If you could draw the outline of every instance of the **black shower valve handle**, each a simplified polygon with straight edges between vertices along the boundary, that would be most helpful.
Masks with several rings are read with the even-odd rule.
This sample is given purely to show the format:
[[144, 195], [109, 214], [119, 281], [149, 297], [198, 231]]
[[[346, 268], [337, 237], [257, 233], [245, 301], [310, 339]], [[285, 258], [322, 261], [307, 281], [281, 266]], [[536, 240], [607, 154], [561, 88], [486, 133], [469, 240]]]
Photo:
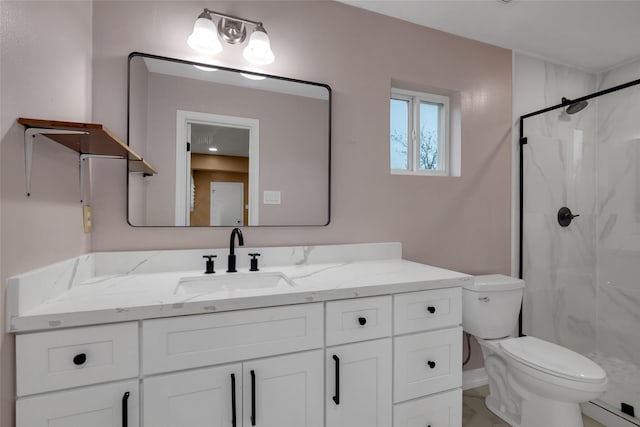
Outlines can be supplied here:
[[578, 214], [573, 214], [569, 208], [567, 207], [563, 207], [561, 208], [560, 208], [557, 215], [557, 219], [560, 226], [565, 227], [569, 226], [574, 218], [581, 216]]

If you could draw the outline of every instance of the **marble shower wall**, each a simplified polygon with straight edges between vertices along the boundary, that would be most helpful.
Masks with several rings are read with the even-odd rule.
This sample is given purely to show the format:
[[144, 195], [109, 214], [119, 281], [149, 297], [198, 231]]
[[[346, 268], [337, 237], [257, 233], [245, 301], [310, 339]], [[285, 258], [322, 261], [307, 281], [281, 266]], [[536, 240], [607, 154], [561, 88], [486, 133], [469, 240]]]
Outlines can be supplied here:
[[[525, 182], [523, 260], [526, 285], [524, 301], [524, 332], [559, 344], [586, 355], [596, 361], [607, 371], [610, 381], [609, 391], [600, 399], [618, 409], [622, 401], [640, 410], [640, 85], [589, 100], [588, 108], [574, 115], [568, 115], [559, 109], [524, 120], [524, 133], [529, 142], [524, 148], [524, 176]], [[516, 53], [514, 57], [514, 120], [521, 115], [560, 103], [562, 97], [576, 98], [640, 78], [640, 60], [597, 76]], [[557, 224], [557, 211], [562, 205], [581, 215], [566, 229]]]
[[[594, 351], [596, 343], [596, 191], [596, 129], [597, 109], [592, 105], [577, 114], [569, 115], [560, 109], [526, 119], [524, 123], [524, 134], [528, 139], [528, 144], [524, 146], [524, 225], [523, 254], [525, 287], [524, 306], [524, 333], [561, 344], [581, 353]], [[514, 117], [560, 103], [563, 97], [576, 98], [595, 91], [596, 75], [518, 54], [514, 59], [514, 98], [519, 100]], [[565, 205], [579, 215], [569, 227], [563, 228], [557, 223], [557, 211]]]
[[[601, 400], [616, 407], [622, 402], [632, 404], [640, 412], [640, 119], [640, 84], [598, 98], [598, 149], [597, 208], [598, 212], [597, 237], [597, 350], [590, 356], [604, 367], [610, 377], [610, 389]], [[640, 60], [600, 75], [598, 90], [602, 90], [640, 78]]]

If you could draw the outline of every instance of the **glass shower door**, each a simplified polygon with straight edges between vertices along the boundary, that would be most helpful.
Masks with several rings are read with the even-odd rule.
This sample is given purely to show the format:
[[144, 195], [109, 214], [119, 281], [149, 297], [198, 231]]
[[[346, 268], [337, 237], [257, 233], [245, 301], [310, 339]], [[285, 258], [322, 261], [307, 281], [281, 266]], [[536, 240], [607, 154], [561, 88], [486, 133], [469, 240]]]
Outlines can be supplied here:
[[[568, 115], [563, 107], [524, 119], [523, 129], [527, 142], [523, 147], [523, 246], [522, 269], [526, 286], [523, 304], [523, 333], [554, 342], [589, 357], [605, 369], [609, 378], [609, 389], [597, 404], [612, 410], [640, 415], [640, 86], [637, 85], [588, 100], [590, 104], [580, 112]], [[576, 217], [565, 227], [559, 223], [558, 212], [562, 208], [569, 208]]]

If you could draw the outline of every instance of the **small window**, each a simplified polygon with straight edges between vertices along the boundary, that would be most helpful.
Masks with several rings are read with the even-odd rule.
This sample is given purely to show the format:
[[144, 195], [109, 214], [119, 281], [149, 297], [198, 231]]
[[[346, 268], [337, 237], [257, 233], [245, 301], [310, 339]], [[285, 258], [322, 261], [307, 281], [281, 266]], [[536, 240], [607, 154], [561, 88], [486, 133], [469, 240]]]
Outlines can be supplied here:
[[439, 175], [449, 175], [448, 157], [449, 153], [448, 140], [449, 106], [449, 98], [444, 96], [396, 89], [392, 89], [390, 104], [390, 168], [392, 174]]

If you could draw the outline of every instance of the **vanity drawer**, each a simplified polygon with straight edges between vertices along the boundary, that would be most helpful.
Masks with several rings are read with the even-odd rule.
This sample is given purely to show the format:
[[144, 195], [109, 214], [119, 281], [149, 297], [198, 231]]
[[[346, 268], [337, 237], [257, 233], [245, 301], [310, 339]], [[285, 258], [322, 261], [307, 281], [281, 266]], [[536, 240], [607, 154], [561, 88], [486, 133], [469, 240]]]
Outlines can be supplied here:
[[[16, 400], [16, 427], [121, 427], [125, 426], [134, 427], [139, 426], [139, 388], [137, 379], [128, 381], [98, 385], [22, 398]], [[123, 418], [126, 410], [126, 425]]]
[[434, 395], [429, 397], [399, 404], [394, 406], [393, 427], [421, 427], [425, 426], [440, 427], [460, 427], [462, 424], [462, 389], [454, 390]]
[[142, 329], [143, 373], [150, 374], [192, 368], [323, 347], [323, 303], [314, 303], [279, 307], [256, 309], [144, 321]]
[[391, 336], [391, 305], [392, 301], [390, 296], [377, 297], [343, 300], [328, 302], [326, 306], [326, 337], [328, 346], [346, 343], [381, 338]]
[[409, 333], [460, 325], [462, 321], [462, 297], [461, 288], [455, 288], [439, 289], [433, 290], [400, 294], [394, 296], [394, 334]]
[[461, 387], [462, 379], [462, 327], [453, 328], [394, 338], [394, 402], [404, 401], [449, 389]]
[[138, 323], [127, 323], [17, 335], [16, 343], [17, 394], [20, 396], [134, 377], [138, 376]]

